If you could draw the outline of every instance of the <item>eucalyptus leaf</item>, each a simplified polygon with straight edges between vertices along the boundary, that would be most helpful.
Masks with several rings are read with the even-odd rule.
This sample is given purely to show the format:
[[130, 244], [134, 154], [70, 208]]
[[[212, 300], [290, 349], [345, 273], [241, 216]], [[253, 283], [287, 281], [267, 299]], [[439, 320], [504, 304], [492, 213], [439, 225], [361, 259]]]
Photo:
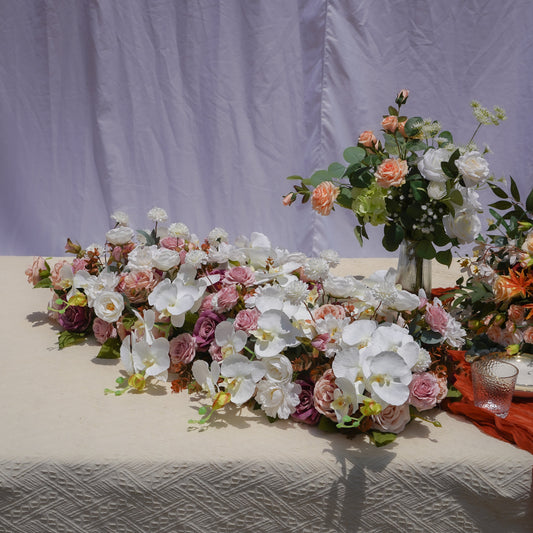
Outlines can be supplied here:
[[400, 225], [396, 224], [384, 225], [384, 236], [382, 241], [384, 248], [388, 251], [395, 251], [399, 246], [403, 240], [405, 235], [403, 229]]
[[423, 123], [423, 119], [420, 117], [411, 117], [405, 122], [404, 130], [407, 136], [413, 137], [419, 134], [421, 130], [421, 127]]
[[328, 180], [329, 179], [329, 175], [327, 170], [319, 170], [315, 172], [314, 172], [309, 179], [312, 186], [316, 187], [321, 183]]
[[333, 178], [340, 178], [344, 175], [346, 168], [345, 166], [337, 162], [335, 162], [330, 164], [327, 171], [329, 176]]
[[344, 150], [343, 154], [344, 158], [347, 162], [352, 164], [359, 163], [364, 159], [366, 155], [366, 151], [360, 147], [349, 147]]
[[50, 288], [53, 286], [51, 281], [49, 277], [48, 277], [41, 279], [39, 282], [34, 285], [34, 288]]

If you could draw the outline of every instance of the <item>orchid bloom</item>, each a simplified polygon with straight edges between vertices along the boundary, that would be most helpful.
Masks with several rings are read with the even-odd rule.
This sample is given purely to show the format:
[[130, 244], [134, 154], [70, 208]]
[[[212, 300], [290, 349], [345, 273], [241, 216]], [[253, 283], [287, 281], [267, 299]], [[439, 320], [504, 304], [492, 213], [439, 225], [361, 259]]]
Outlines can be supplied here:
[[125, 369], [130, 375], [143, 372], [146, 377], [152, 376], [161, 381], [166, 381], [168, 376], [169, 358], [169, 341], [165, 338], [158, 338], [150, 345], [143, 339], [137, 340], [132, 336], [127, 336], [123, 341], [120, 350], [121, 361]]
[[257, 383], [262, 379], [266, 372], [265, 365], [260, 361], [251, 361], [246, 357], [240, 354], [233, 354], [228, 356], [222, 361], [221, 368], [221, 374], [225, 379], [225, 390], [231, 394], [231, 401], [235, 404], [239, 406], [249, 400], [255, 392]]
[[255, 352], [259, 357], [271, 357], [279, 354], [287, 347], [296, 346], [299, 342], [296, 337], [297, 331], [293, 326], [289, 318], [281, 311], [273, 309], [262, 314], [258, 319], [257, 328], [252, 334], [256, 337]]
[[244, 331], [238, 330], [236, 331], [232, 323], [225, 321], [217, 324], [215, 331], [215, 341], [217, 345], [221, 347], [221, 352], [224, 358], [230, 355], [240, 353], [245, 346], [247, 341], [247, 335]]
[[217, 384], [220, 374], [220, 366], [218, 362], [212, 361], [210, 368], [206, 361], [198, 359], [193, 362], [192, 371], [195, 381], [202, 387], [202, 389], [208, 393], [210, 397], [214, 397], [218, 393], [219, 389]]

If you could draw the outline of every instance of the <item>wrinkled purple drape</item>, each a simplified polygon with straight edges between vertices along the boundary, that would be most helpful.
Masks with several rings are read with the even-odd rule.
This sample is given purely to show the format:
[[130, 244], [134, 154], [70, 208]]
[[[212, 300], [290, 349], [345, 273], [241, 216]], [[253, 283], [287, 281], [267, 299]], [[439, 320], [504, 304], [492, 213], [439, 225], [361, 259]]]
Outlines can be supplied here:
[[382, 256], [381, 229], [372, 233], [372, 240], [360, 249], [353, 235], [353, 215], [343, 209], [324, 219], [305, 206], [282, 207], [281, 198], [293, 185], [284, 179], [291, 174], [307, 175], [342, 157], [342, 152], [365, 129], [379, 130], [380, 119], [400, 88], [412, 91], [405, 113], [438, 119], [454, 133], [457, 142], [467, 142], [475, 126], [468, 103], [475, 98], [487, 106], [502, 105], [510, 118], [499, 127], [485, 127], [478, 135], [479, 146], [490, 145], [493, 151], [488, 157], [495, 175], [513, 175], [525, 193], [532, 185], [533, 152], [529, 148], [533, 87], [533, 4], [528, 0], [449, 0], [441, 3], [428, 0], [300, 0], [0, 0], [0, 254], [61, 255], [68, 235], [84, 245], [101, 241], [112, 222], [108, 216], [116, 209], [127, 211], [134, 227], [149, 227], [145, 212], [155, 205], [167, 209], [171, 220], [184, 222], [202, 238], [216, 225], [225, 228], [232, 238], [255, 231], [265, 232], [274, 244], [312, 254], [326, 248], [335, 248], [344, 256]]

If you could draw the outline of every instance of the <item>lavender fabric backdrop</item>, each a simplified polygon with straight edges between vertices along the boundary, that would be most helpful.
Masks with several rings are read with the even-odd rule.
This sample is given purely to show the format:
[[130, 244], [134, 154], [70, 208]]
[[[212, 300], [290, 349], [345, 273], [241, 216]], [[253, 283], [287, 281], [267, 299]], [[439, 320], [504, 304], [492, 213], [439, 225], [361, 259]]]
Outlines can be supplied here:
[[528, 0], [408, 0], [174, 0], [0, 0], [0, 225], [0, 254], [61, 255], [68, 235], [85, 245], [102, 241], [114, 209], [128, 211], [133, 227], [149, 227], [146, 212], [153, 206], [165, 207], [172, 221], [185, 223], [202, 238], [216, 225], [227, 229], [231, 238], [254, 231], [266, 232], [274, 244], [311, 254], [334, 247], [344, 256], [384, 256], [379, 228], [361, 250], [353, 235], [353, 214], [338, 210], [326, 219], [305, 206], [282, 207], [281, 198], [292, 186], [284, 177], [293, 174], [307, 175], [342, 157], [342, 151], [367, 128], [378, 132], [380, 120], [398, 90], [409, 87], [411, 94], [405, 113], [439, 119], [459, 142], [467, 142], [475, 126], [468, 103], [475, 98], [487, 106], [502, 105], [510, 118], [499, 127], [484, 127], [477, 140], [491, 146], [490, 164], [495, 175], [514, 175], [524, 192], [532, 185], [533, 153], [529, 146], [533, 94], [532, 51], [533, 3]]

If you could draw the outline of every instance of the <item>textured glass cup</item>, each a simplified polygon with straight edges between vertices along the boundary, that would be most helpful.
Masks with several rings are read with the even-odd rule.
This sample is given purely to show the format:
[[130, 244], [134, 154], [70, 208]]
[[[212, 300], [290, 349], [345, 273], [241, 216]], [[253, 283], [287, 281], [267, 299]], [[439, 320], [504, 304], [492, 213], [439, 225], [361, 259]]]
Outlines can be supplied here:
[[503, 418], [507, 416], [510, 408], [518, 373], [518, 369], [513, 365], [504, 361], [494, 358], [481, 359], [472, 363], [471, 368], [474, 398], [475, 405], [491, 412], [497, 416]]

